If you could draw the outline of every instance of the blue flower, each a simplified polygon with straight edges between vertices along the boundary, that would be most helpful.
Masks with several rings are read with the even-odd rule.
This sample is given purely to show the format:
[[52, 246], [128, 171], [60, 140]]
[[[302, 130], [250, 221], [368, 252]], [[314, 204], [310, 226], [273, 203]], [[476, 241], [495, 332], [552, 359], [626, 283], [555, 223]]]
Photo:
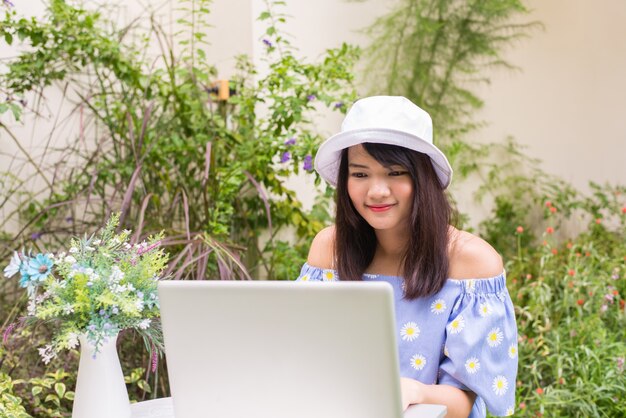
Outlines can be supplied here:
[[29, 277], [28, 281], [35, 282], [43, 282], [48, 276], [51, 272], [53, 264], [53, 261], [46, 255], [38, 254], [34, 257], [29, 259], [28, 266], [26, 271]]
[[303, 169], [309, 171], [313, 169], [312, 160], [312, 156], [310, 155], [308, 155], [304, 157]]
[[291, 156], [290, 152], [284, 152], [282, 156], [280, 162], [283, 163], [284, 163], [290, 160]]
[[267, 46], [271, 48], [272, 46], [273, 48], [273, 46], [272, 42], [267, 39], [263, 39], [263, 43]]
[[344, 105], [344, 103], [342, 102], [336, 102], [334, 106], [336, 108], [334, 109], [339, 109], [343, 107]]

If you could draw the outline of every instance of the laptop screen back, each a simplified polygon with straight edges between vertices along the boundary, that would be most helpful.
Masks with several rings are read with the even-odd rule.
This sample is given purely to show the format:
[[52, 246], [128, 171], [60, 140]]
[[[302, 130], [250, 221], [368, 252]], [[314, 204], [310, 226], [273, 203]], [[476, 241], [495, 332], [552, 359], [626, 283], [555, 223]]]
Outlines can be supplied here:
[[225, 418], [338, 418], [357, 417], [362, 418], [401, 417], [399, 377], [394, 320], [392, 288], [386, 283], [355, 282], [306, 283], [255, 281], [164, 281], [159, 283], [159, 293], [170, 383], [176, 418], [216, 417]]

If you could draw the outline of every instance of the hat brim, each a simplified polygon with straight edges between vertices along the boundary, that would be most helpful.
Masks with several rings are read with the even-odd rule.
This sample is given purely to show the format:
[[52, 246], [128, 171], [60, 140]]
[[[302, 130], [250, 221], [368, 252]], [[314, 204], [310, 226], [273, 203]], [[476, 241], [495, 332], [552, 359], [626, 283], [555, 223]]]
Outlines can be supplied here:
[[315, 158], [314, 167], [324, 180], [336, 188], [342, 150], [363, 143], [374, 143], [394, 145], [414, 150], [421, 153], [427, 154], [430, 158], [434, 169], [443, 188], [447, 188], [451, 181], [453, 171], [445, 155], [433, 144], [417, 136], [399, 130], [376, 128], [378, 129], [366, 128], [341, 132], [334, 135], [326, 140], [319, 148]]

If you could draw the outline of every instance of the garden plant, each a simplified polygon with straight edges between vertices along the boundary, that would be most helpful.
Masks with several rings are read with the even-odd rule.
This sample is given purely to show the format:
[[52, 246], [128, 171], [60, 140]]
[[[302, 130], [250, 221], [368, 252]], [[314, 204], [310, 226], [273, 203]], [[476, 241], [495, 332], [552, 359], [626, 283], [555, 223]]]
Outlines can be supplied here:
[[[310, 172], [314, 153], [321, 140], [312, 123], [316, 110], [325, 107], [342, 113], [356, 96], [352, 84], [359, 50], [347, 45], [329, 51], [315, 64], [301, 58], [281, 30], [283, 2], [269, 2], [259, 18], [268, 25], [259, 43], [263, 45], [268, 73], [261, 77], [248, 57], [238, 57], [238, 75], [229, 81], [234, 94], [226, 103], [212, 97], [212, 82], [219, 77], [205, 50], [212, 34], [206, 20], [212, 4], [205, 0], [185, 1], [175, 13], [182, 31], [169, 34], [152, 12], [121, 29], [101, 11], [49, 0], [46, 18], [38, 20], [20, 17], [8, 0], [3, 2], [5, 15], [0, 24], [0, 45], [27, 45], [0, 74], [0, 138], [11, 141], [20, 154], [1, 175], [0, 266], [8, 264], [14, 248], [54, 251], [70, 238], [95, 229], [112, 212], [121, 211], [120, 228], [133, 229], [132, 244], [163, 230], [162, 244], [172, 256], [165, 274], [180, 278], [264, 275], [272, 279], [295, 279], [312, 236], [329, 222], [330, 191], [320, 186], [320, 196], [311, 210], [305, 210], [284, 181], [293, 174]], [[529, 12], [523, 1], [404, 0], [370, 27], [371, 47], [365, 50], [365, 59], [377, 64], [367, 72], [374, 93], [403, 94], [430, 111], [441, 128], [435, 139], [451, 158], [457, 188], [471, 175], [482, 176], [476, 196], [494, 207], [477, 231], [502, 254], [518, 320], [519, 364], [516, 417], [625, 417], [626, 359], [626, 188], [612, 185], [590, 185], [591, 193], [583, 193], [541, 170], [538, 162], [527, 158], [514, 139], [478, 147], [467, 140], [483, 124], [472, 116], [483, 104], [470, 86], [484, 81], [484, 66], [513, 67], [502, 58], [502, 48], [542, 27], [539, 22], [517, 23]], [[76, 375], [77, 351], [57, 355], [45, 366], [31, 347], [45, 345], [51, 335], [41, 327], [16, 329], [0, 346], [0, 416], [69, 417]], [[152, 373], [151, 360], [135, 332], [121, 332], [121, 357], [131, 400], [169, 395], [164, 362]], [[26, 148], [6, 122], [8, 117], [35, 124], [43, 117], [47, 93], [54, 88], [64, 91], [62, 98], [73, 105], [70, 117], [59, 120], [40, 138], [45, 160]], [[27, 311], [27, 297], [16, 281], [0, 280], [0, 325], [4, 331]], [[68, 123], [79, 127], [78, 132], [61, 144], [48, 141]], [[278, 239], [290, 227], [295, 234], [292, 241]], [[158, 55], [148, 55], [149, 45], [157, 45]]]

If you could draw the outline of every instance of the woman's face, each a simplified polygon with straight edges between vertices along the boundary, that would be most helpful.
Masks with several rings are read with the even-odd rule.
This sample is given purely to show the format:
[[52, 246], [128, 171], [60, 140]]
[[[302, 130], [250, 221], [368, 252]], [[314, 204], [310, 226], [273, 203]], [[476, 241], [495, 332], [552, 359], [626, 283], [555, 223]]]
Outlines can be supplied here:
[[399, 165], [393, 165], [389, 167], [384, 167], [369, 154], [361, 144], [348, 148], [348, 177], [347, 188], [350, 199], [358, 212], [368, 223], [373, 228], [379, 231], [386, 230], [406, 233], [408, 228], [413, 199], [413, 182], [407, 169]]

